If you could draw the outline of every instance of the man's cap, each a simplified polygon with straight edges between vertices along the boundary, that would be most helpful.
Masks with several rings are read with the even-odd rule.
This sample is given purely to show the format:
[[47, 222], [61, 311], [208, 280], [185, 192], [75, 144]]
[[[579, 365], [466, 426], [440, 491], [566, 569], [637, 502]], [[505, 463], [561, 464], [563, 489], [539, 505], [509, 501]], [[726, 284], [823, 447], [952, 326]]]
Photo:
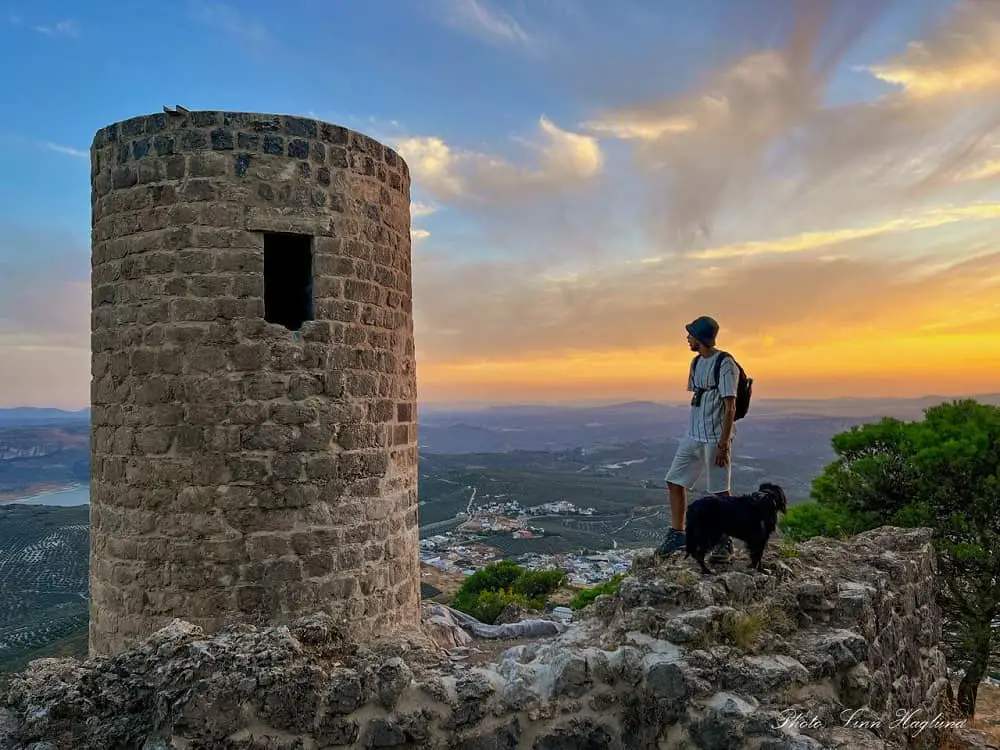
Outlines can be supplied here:
[[685, 326], [686, 331], [694, 338], [706, 346], [714, 346], [719, 329], [718, 323], [712, 318], [707, 316], [701, 316]]

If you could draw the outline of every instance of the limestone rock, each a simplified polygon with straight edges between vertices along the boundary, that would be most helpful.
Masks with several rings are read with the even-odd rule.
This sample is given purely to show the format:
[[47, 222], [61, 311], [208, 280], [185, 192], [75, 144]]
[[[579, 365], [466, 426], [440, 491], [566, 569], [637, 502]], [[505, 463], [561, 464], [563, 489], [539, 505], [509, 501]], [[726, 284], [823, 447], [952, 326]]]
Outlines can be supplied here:
[[[751, 575], [738, 568], [706, 578], [683, 559], [637, 565], [620, 590], [549, 636], [508, 641], [470, 636], [469, 627], [437, 604], [423, 607], [424, 629], [355, 645], [336, 618], [318, 613], [280, 627], [232, 626], [210, 633], [178, 619], [114, 658], [37, 660], [13, 680], [0, 702], [0, 746], [6, 750], [55, 750], [83, 748], [138, 748], [142, 750], [379, 747], [485, 750], [605, 748], [611, 750], [750, 748], [754, 750], [900, 750], [906, 747], [996, 748], [977, 732], [935, 724], [919, 732], [890, 722], [900, 708], [926, 717], [945, 716], [947, 678], [935, 600], [934, 558], [927, 533], [888, 528], [869, 532], [849, 541], [814, 540], [800, 545], [796, 559], [764, 558], [773, 576]], [[464, 659], [450, 658], [464, 648]]]

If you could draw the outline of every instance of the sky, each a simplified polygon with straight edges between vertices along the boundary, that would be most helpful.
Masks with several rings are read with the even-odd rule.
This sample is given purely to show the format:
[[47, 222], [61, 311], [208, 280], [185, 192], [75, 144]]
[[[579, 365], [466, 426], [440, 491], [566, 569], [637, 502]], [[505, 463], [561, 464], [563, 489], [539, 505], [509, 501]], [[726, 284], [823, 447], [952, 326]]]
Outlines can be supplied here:
[[683, 324], [704, 313], [720, 321], [719, 347], [732, 352], [754, 379], [755, 398], [962, 396], [1000, 389], [1000, 0], [337, 0], [128, 2], [83, 0], [0, 3], [0, 218], [0, 405], [85, 406], [89, 400], [89, 148], [95, 131], [107, 124], [170, 106], [307, 115], [360, 130], [397, 149], [410, 166], [414, 305], [419, 398], [428, 403], [588, 402], [598, 400], [683, 400], [689, 360]]

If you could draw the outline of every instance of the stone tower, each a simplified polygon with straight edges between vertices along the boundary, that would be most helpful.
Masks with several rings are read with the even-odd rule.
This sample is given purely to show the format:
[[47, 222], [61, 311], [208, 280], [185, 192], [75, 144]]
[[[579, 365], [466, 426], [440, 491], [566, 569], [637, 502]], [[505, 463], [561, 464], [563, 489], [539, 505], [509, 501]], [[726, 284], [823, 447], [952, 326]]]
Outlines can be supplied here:
[[277, 115], [196, 111], [136, 117], [98, 130], [92, 146], [92, 429], [90, 650], [94, 654], [114, 654], [178, 616], [210, 630], [232, 622], [281, 623], [302, 613], [329, 611], [364, 636], [417, 624], [419, 617], [416, 392], [411, 294], [408, 167], [395, 151], [360, 133], [316, 120]]

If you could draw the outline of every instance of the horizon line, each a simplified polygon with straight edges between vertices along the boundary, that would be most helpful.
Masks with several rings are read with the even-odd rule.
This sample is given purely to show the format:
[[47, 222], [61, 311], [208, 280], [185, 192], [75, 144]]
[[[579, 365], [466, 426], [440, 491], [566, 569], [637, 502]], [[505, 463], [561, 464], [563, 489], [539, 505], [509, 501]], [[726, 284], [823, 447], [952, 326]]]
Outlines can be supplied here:
[[[549, 400], [504, 402], [493, 402], [469, 399], [458, 401], [422, 401], [418, 396], [417, 403], [425, 407], [456, 409], [470, 408], [481, 409], [505, 409], [531, 407], [545, 407], [566, 409], [641, 404], [669, 406], [688, 406], [688, 400], [670, 400], [614, 398], [604, 399], [575, 399], [571, 401], [553, 401]], [[932, 400], [945, 401], [967, 399], [1000, 398], [1000, 391], [974, 394], [929, 394], [911, 397], [881, 397], [845, 396], [806, 398], [757, 398], [754, 402], [759, 404], [834, 403], [852, 402], [856, 403], [885, 402], [922, 402]], [[0, 405], [0, 411], [27, 410], [45, 410], [62, 412], [68, 414], [78, 414], [90, 410], [90, 405], [74, 408], [69, 408], [31, 404]]]

